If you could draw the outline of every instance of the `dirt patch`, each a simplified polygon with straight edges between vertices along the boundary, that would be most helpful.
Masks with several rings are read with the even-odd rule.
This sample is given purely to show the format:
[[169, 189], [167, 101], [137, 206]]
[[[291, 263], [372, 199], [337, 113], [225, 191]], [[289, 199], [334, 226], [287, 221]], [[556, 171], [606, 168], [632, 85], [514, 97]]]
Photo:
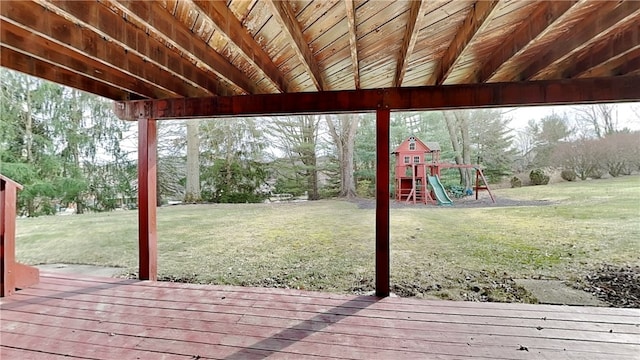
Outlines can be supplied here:
[[596, 296], [575, 288], [568, 286], [564, 281], [558, 280], [519, 279], [514, 281], [526, 290], [542, 304], [571, 305], [594, 306], [607, 306], [607, 303], [599, 300]]
[[[463, 270], [462, 272], [435, 278], [425, 278], [409, 280], [397, 279], [391, 281], [391, 292], [400, 297], [411, 297], [431, 299], [442, 299], [481, 302], [503, 302], [538, 303], [537, 299], [523, 287], [517, 284], [515, 280], [505, 274], [486, 271], [475, 271]], [[374, 279], [361, 279], [358, 284], [350, 289], [351, 293], [362, 295], [370, 293], [374, 288]]]
[[606, 264], [586, 275], [583, 284], [578, 283], [576, 286], [587, 292], [592, 294], [601, 300], [615, 307], [640, 308], [640, 266], [617, 266]]
[[[494, 204], [488, 196], [476, 200], [472, 197], [453, 199], [453, 204], [448, 206], [426, 205], [422, 203], [411, 203], [399, 202], [391, 200], [390, 205], [390, 209], [415, 208], [470, 208], [493, 207], [533, 206], [546, 206], [554, 204], [554, 202], [546, 200], [517, 200], [506, 198], [497, 198]], [[375, 209], [376, 205], [375, 199], [358, 198], [350, 200], [351, 202], [357, 204], [358, 208], [363, 209]]]
[[42, 271], [70, 274], [79, 274], [91, 276], [104, 277], [115, 277], [121, 274], [126, 269], [120, 268], [78, 264], [68, 264], [57, 263], [53, 264], [43, 264], [35, 266]]

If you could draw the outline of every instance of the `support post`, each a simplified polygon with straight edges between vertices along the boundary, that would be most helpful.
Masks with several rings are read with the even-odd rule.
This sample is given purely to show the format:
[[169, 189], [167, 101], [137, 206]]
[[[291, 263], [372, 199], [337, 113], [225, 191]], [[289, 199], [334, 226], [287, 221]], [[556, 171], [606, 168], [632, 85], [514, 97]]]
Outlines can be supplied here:
[[390, 220], [389, 206], [390, 202], [389, 179], [389, 164], [390, 150], [389, 146], [390, 136], [390, 109], [378, 109], [376, 113], [376, 272], [376, 296], [383, 297], [390, 296]]
[[39, 271], [36, 267], [29, 266], [16, 262], [15, 253], [16, 207], [17, 199], [17, 190], [22, 189], [21, 185], [0, 174], [0, 297], [4, 297], [9, 296], [15, 293], [16, 288], [21, 289], [37, 284], [39, 281]]
[[157, 202], [156, 198], [157, 186], [156, 162], [157, 150], [157, 127], [155, 119], [147, 119], [143, 118], [138, 120], [139, 143], [138, 146], [138, 201], [139, 223], [139, 279], [157, 281], [157, 229], [156, 210]]

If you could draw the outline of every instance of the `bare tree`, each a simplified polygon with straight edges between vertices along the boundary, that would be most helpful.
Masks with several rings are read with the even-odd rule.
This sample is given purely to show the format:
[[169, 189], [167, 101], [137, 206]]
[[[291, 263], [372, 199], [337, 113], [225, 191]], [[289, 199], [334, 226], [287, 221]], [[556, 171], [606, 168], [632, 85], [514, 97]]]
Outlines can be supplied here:
[[598, 138], [602, 138], [607, 135], [615, 133], [618, 129], [618, 114], [615, 106], [607, 104], [596, 104], [594, 105], [588, 105], [577, 107], [575, 109], [577, 123], [585, 133], [594, 135]]
[[572, 142], [564, 142], [559, 144], [554, 150], [552, 157], [553, 161], [565, 169], [574, 171], [581, 180], [585, 180], [589, 177], [600, 177], [602, 174], [602, 168], [600, 165], [601, 152], [596, 139], [592, 139], [582, 138]]
[[301, 177], [305, 181], [309, 200], [318, 200], [320, 196], [318, 184], [317, 150], [318, 136], [320, 117], [311, 115], [302, 115], [298, 116], [278, 117], [271, 122], [269, 133], [274, 137], [279, 138], [279, 142], [273, 145], [277, 147], [287, 155], [296, 177]]
[[[445, 120], [454, 152], [456, 164], [471, 164], [471, 156], [468, 115], [464, 110], [460, 111], [443, 111], [443, 115]], [[466, 169], [460, 168], [460, 183], [467, 189], [471, 188], [472, 182], [470, 169]]]
[[350, 114], [341, 114], [334, 117], [330, 116], [325, 117], [329, 129], [329, 133], [336, 146], [340, 170], [340, 191], [339, 195], [342, 197], [352, 198], [356, 196], [356, 187], [354, 175], [354, 154], [356, 133], [360, 119], [358, 115]]

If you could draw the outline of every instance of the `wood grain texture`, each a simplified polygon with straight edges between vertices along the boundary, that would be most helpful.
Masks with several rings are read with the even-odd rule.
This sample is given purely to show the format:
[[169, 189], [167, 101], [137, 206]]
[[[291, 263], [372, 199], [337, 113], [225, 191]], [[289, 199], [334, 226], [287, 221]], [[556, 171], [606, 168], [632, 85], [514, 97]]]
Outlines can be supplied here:
[[624, 101], [638, 101], [640, 97], [640, 89], [637, 76], [521, 82], [517, 83], [493, 83], [443, 86], [345, 91], [332, 91], [312, 93], [295, 93], [187, 99], [175, 99], [120, 102], [115, 105], [116, 115], [122, 119], [135, 120], [142, 118], [166, 119], [183, 118], [243, 116], [262, 115], [360, 112], [375, 111], [380, 108], [388, 108], [392, 110], [416, 110], [516, 106], [520, 105], [565, 104]]
[[3, 23], [1, 46], [9, 49], [10, 55], [2, 55], [3, 66], [115, 99], [196, 97], [347, 90], [495, 82], [517, 82], [521, 80], [556, 80], [575, 77], [633, 76], [638, 71], [633, 53], [636, 42], [628, 30], [640, 20], [638, 1], [484, 1], [472, 0], [438, 1], [271, 0], [161, 1], [101, 0], [95, 1], [26, 0], [0, 2]]
[[294, 12], [287, 1], [266, 0], [272, 10], [272, 14], [285, 31], [290, 39], [293, 48], [299, 60], [311, 77], [318, 91], [324, 91], [325, 87], [321, 72], [313, 53], [309, 47], [308, 43], [305, 39]]
[[138, 216], [139, 234], [138, 238], [139, 254], [139, 278], [145, 280], [157, 280], [157, 219], [156, 212], [157, 202], [156, 198], [157, 186], [157, 125], [155, 120], [151, 118], [146, 118], [138, 120]]
[[[128, 92], [118, 87], [112, 86], [78, 73], [48, 62], [35, 58], [28, 54], [22, 53], [8, 47], [4, 47], [4, 42], [0, 48], [0, 65], [7, 68], [57, 83], [66, 85], [84, 91], [118, 101], [123, 100], [132, 100], [145, 98]], [[140, 88], [136, 91], [142, 91]]]
[[38, 283], [39, 279], [39, 272], [37, 268], [18, 263], [15, 256], [16, 244], [17, 192], [23, 188], [20, 184], [0, 174], [0, 297], [5, 297], [13, 295], [17, 289], [27, 288]]
[[381, 108], [376, 111], [376, 222], [375, 235], [376, 239], [375, 268], [375, 292], [378, 297], [386, 297], [390, 295], [390, 211], [389, 207], [390, 201], [390, 192], [389, 188], [390, 182], [389, 166], [390, 160], [390, 108]]
[[499, 1], [478, 1], [471, 10], [453, 39], [438, 64], [435, 71], [431, 76], [427, 82], [428, 85], [441, 85], [447, 77], [463, 52], [479, 31], [489, 22], [487, 22]]
[[[42, 280], [38, 285], [1, 300], [0, 353], [4, 356], [23, 356], [28, 359], [37, 351], [52, 358], [64, 355], [96, 359], [151, 358], [222, 358], [239, 359], [268, 357], [295, 359], [439, 358], [512, 359], [542, 358], [549, 359], [633, 359], [640, 349], [640, 330], [635, 326], [640, 310], [517, 304], [476, 303], [342, 295], [295, 290], [251, 288], [155, 282], [43, 273]], [[529, 352], [518, 350], [519, 345], [527, 346]]]
[[394, 87], [400, 87], [404, 79], [409, 61], [409, 58], [413, 52], [421, 26], [420, 27], [421, 21], [424, 17], [427, 6], [427, 0], [411, 1], [404, 38], [398, 60], [394, 82]]
[[224, 1], [205, 1], [197, 0], [193, 2], [214, 25], [216, 29], [224, 34], [242, 53], [244, 57], [262, 71], [272, 84], [277, 87], [280, 92], [286, 92], [288, 87], [283, 75], [269, 56], [242, 25], [242, 23], [237, 19], [226, 5]]
[[[185, 80], [194, 74], [190, 73], [181, 74], [183, 80], [178, 82], [180, 71], [195, 71], [188, 67], [180, 66], [182, 60], [178, 55], [167, 50], [164, 46], [158, 47], [156, 52], [148, 54], [151, 59], [157, 59], [158, 63], [146, 60], [139, 51], [143, 51], [143, 47], [137, 45], [137, 38], [148, 38], [144, 32], [133, 28], [130, 23], [124, 23], [121, 28], [114, 28], [112, 17], [113, 13], [98, 3], [66, 2], [57, 3], [67, 9], [84, 15], [76, 21], [84, 26], [69, 22], [65, 17], [51, 10], [57, 8], [52, 4], [47, 2], [45, 7], [35, 3], [23, 1], [2, 2], [0, 9], [2, 18], [48, 39], [50, 43], [42, 43], [44, 47], [52, 46], [72, 50], [66, 54], [82, 61], [87, 57], [105, 64], [112, 68], [112, 72], [122, 71], [134, 77], [138, 81], [154, 84], [178, 96], [203, 96], [211, 93], [195, 83], [188, 84]], [[167, 76], [168, 69], [175, 69], [174, 76]], [[90, 27], [83, 19], [93, 23], [94, 27]], [[153, 46], [153, 42], [150, 38], [148, 46]]]
[[638, 21], [640, 12], [640, 2], [636, 1], [627, 1], [619, 4], [611, 2], [605, 2], [602, 7], [595, 11], [589, 16], [582, 18], [571, 30], [567, 35], [560, 38], [554, 45], [549, 47], [538, 56], [531, 61], [518, 67], [516, 71], [511, 71], [510, 76], [495, 80], [516, 80], [537, 79], [536, 75], [541, 71], [570, 56], [600, 37], [616, 29], [616, 26], [632, 18]]

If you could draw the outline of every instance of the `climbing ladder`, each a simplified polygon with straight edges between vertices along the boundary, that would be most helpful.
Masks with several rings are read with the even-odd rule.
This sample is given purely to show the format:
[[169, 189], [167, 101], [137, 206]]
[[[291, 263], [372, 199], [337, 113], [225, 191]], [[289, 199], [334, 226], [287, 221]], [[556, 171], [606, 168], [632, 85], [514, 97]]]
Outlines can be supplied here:
[[[410, 191], [405, 201], [407, 204], [411, 203], [415, 204], [419, 202], [427, 204], [428, 203], [435, 203], [428, 190], [426, 182], [423, 180], [426, 180], [426, 168], [423, 164], [419, 163], [415, 163], [411, 165], [412, 167], [412, 186]], [[419, 172], [421, 165], [422, 167], [422, 172]], [[418, 174], [422, 176], [416, 176]], [[424, 172], [424, 177], [422, 175]]]

